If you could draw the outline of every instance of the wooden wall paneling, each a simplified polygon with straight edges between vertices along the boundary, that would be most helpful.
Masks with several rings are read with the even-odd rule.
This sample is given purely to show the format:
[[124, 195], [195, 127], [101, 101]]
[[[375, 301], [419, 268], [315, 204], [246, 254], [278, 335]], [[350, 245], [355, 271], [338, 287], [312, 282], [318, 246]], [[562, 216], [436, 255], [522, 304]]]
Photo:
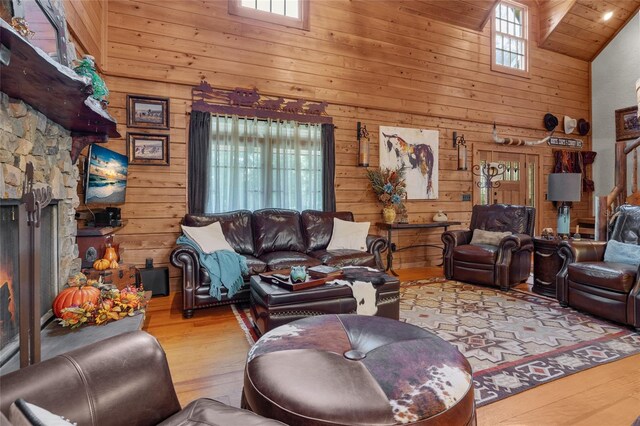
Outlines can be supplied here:
[[[492, 147], [492, 122], [498, 122], [500, 135], [536, 139], [547, 135], [542, 126], [542, 116], [548, 111], [558, 116], [589, 117], [589, 63], [532, 46], [532, 78], [523, 79], [489, 71], [489, 32], [472, 31], [426, 18], [417, 19], [392, 2], [324, 1], [311, 4], [311, 30], [307, 32], [226, 15], [226, 2], [199, 2], [177, 1], [162, 4], [146, 1], [110, 1], [108, 13], [108, 84], [111, 91], [110, 110], [118, 120], [121, 134], [138, 129], [126, 128], [126, 94], [144, 94], [171, 98], [171, 165], [167, 167], [132, 166], [123, 214], [130, 222], [117, 236], [129, 257], [141, 265], [150, 256], [156, 265], [168, 264], [168, 256], [180, 232], [179, 220], [186, 210], [186, 146], [191, 87], [205, 77], [215, 88], [256, 87], [264, 94], [330, 102], [328, 110], [336, 125], [336, 192], [338, 209], [352, 210], [359, 221], [379, 222], [381, 208], [369, 187], [364, 168], [356, 167], [357, 147], [354, 135], [356, 121], [366, 123], [371, 135], [371, 166], [378, 165], [378, 126], [389, 125], [439, 130], [440, 195], [437, 200], [407, 201], [411, 221], [429, 221], [438, 210], [444, 210], [450, 218], [468, 224], [472, 202], [461, 202], [462, 194], [474, 191], [471, 171], [457, 171], [456, 151], [452, 148], [452, 132], [464, 133], [471, 153], [474, 146]], [[440, 263], [438, 248], [418, 248], [397, 253], [396, 260], [399, 267], [433, 265]], [[439, 232], [410, 232], [399, 235], [398, 246], [412, 245], [419, 241], [439, 242]], [[555, 226], [555, 210], [545, 201], [541, 213], [544, 226]], [[540, 147], [533, 150], [541, 154], [547, 172], [552, 168], [551, 148]], [[180, 270], [170, 267], [172, 289], [179, 288]], [[124, 150], [124, 140], [108, 142], [119, 150]]]
[[107, 0], [84, 1], [68, 0], [64, 0], [64, 5], [67, 23], [70, 32], [80, 51], [95, 57], [96, 64], [100, 70], [104, 70], [106, 57], [105, 40], [107, 28], [106, 15], [106, 11], [108, 7]]

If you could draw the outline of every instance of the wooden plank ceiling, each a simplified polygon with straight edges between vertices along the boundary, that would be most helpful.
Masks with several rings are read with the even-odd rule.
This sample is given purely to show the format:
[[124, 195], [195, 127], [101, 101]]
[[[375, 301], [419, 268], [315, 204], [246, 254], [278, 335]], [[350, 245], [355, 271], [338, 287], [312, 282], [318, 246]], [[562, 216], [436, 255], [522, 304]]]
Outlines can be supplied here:
[[[540, 37], [538, 41], [540, 47], [590, 62], [620, 29], [640, 8], [640, 0], [609, 0], [605, 1], [593, 0], [523, 0], [528, 7], [539, 7], [539, 19]], [[404, 11], [473, 30], [482, 31], [489, 20], [493, 8], [499, 0], [394, 0]], [[605, 22], [603, 17], [606, 12], [613, 12], [613, 16]]]

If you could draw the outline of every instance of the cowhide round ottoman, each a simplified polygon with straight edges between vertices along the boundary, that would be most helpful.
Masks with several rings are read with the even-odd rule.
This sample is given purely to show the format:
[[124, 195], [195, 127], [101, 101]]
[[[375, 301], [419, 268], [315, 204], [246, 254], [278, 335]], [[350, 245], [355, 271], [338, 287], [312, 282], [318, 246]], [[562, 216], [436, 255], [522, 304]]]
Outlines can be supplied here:
[[302, 319], [279, 327], [264, 334], [249, 352], [244, 377], [243, 406], [263, 416], [279, 420], [290, 425], [393, 425], [400, 424], [423, 425], [474, 425], [476, 421], [472, 375], [469, 363], [455, 347], [433, 334], [415, 326], [387, 318], [357, 315], [323, 315]]

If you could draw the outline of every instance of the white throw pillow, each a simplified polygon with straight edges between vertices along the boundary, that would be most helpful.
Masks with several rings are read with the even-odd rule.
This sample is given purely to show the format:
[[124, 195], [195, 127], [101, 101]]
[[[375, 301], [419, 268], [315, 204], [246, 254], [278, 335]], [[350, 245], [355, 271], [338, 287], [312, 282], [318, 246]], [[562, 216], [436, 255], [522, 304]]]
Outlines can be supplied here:
[[201, 227], [190, 227], [182, 225], [181, 226], [183, 233], [196, 243], [204, 253], [211, 253], [218, 250], [224, 250], [235, 251], [226, 240], [223, 233], [220, 222], [214, 222], [209, 225]]
[[499, 246], [502, 239], [513, 234], [510, 232], [503, 232], [487, 231], [480, 229], [475, 229], [470, 244], [475, 245], [486, 245]]
[[77, 423], [72, 423], [60, 416], [54, 414], [49, 411], [18, 398], [9, 408], [9, 420], [13, 426], [33, 426], [37, 425], [56, 426], [75, 426]]
[[366, 239], [370, 228], [370, 222], [359, 222], [345, 221], [334, 217], [334, 223], [332, 236], [326, 250], [348, 249], [362, 251], [366, 251], [367, 249]]

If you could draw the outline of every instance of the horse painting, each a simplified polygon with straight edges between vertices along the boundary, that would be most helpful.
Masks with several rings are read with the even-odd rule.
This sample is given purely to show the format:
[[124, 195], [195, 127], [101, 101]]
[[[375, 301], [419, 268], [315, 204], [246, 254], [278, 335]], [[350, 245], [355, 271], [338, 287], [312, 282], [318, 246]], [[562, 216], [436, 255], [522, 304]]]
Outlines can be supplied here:
[[[436, 165], [438, 132], [426, 130], [380, 127], [380, 163], [381, 167], [394, 168], [404, 167], [406, 171], [407, 191], [409, 199], [437, 199], [437, 163]], [[419, 141], [428, 143], [415, 143]]]

